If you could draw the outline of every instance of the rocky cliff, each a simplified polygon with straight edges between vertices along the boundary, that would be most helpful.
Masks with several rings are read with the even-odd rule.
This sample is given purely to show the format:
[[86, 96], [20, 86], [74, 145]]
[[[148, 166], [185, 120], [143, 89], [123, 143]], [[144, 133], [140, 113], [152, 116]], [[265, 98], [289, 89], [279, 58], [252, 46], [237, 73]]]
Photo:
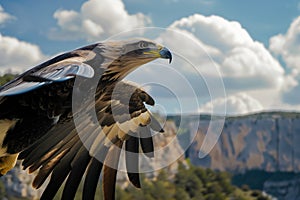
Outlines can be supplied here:
[[[185, 146], [189, 143], [191, 144], [186, 152], [186, 156], [190, 158], [192, 164], [217, 170], [233, 172], [234, 178], [239, 179], [238, 185], [248, 184], [252, 186], [252, 189], [260, 189], [279, 200], [300, 199], [299, 173], [300, 171], [300, 113], [271, 112], [269, 113], [262, 113], [236, 117], [226, 117], [224, 125], [221, 134], [216, 144], [205, 158], [199, 158], [199, 151], [207, 132], [209, 126], [212, 120], [220, 120], [220, 117], [203, 116], [199, 118], [199, 116], [183, 116], [185, 117], [174, 116], [169, 118], [175, 121], [182, 131], [180, 138], [181, 145]], [[280, 178], [277, 177], [280, 172]]]
[[[216, 144], [206, 157], [202, 158], [198, 156], [200, 147], [206, 134], [209, 125], [211, 121], [211, 117], [200, 117], [199, 125], [194, 139], [186, 154], [194, 165], [201, 166], [217, 170], [228, 171], [238, 173], [253, 169], [258, 169], [270, 172], [278, 171], [293, 172], [300, 172], [300, 113], [294, 113], [272, 112], [270, 113], [263, 113], [244, 116], [226, 118], [222, 132]], [[180, 125], [190, 131], [196, 131], [193, 128], [198, 118], [191, 116]], [[185, 132], [185, 134], [195, 135], [191, 132]], [[177, 117], [172, 119], [178, 121]], [[212, 120], [219, 120], [217, 118]]]

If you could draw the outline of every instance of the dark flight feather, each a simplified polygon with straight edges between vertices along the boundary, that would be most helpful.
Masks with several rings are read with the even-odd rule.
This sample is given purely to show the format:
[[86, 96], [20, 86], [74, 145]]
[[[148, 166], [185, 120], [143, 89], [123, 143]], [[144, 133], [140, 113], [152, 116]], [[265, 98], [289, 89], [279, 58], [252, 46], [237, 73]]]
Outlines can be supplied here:
[[139, 174], [139, 154], [138, 156], [139, 150], [139, 140], [137, 137], [131, 136], [130, 137], [125, 143], [125, 149], [126, 149], [125, 153], [125, 157], [127, 173], [128, 177], [130, 181], [135, 187], [140, 188], [141, 186]]
[[69, 175], [64, 188], [62, 196], [62, 199], [74, 199], [75, 195], [83, 175], [91, 159], [90, 155], [89, 157], [89, 152], [83, 147], [81, 147], [81, 148], [75, 157], [73, 162], [71, 164], [71, 172]]
[[[103, 165], [98, 159], [94, 158], [93, 157], [88, 168], [87, 174], [86, 174], [85, 178], [83, 191], [82, 195], [82, 199], [85, 200], [89, 200], [94, 198], [96, 191], [97, 186]], [[105, 155], [108, 151], [107, 147], [106, 149], [103, 149], [104, 152], [105, 150]]]
[[123, 143], [122, 141], [118, 141], [115, 145], [111, 147], [109, 151], [107, 156], [106, 163], [104, 166], [103, 179], [103, 191], [104, 199], [108, 199], [107, 200], [111, 199], [115, 199], [115, 187], [117, 172], [118, 166], [121, 150]]
[[152, 158], [154, 157], [154, 149], [152, 136], [150, 128], [147, 126], [145, 127], [140, 127], [139, 130], [140, 141], [142, 149], [142, 150], [147, 157]]

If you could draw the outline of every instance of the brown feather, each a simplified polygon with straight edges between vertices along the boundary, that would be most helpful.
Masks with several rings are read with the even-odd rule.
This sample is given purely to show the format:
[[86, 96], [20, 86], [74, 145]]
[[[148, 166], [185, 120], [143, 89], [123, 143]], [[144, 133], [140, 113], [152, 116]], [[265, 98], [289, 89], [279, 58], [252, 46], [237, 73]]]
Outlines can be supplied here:
[[143, 127], [139, 127], [140, 141], [143, 153], [148, 157], [151, 158], [155, 157], [154, 156], [154, 148], [152, 136], [150, 128], [147, 126]]
[[131, 136], [125, 143], [125, 149], [126, 149], [125, 153], [125, 157], [127, 173], [128, 177], [130, 181], [135, 187], [139, 188], [141, 187], [139, 175], [139, 151], [139, 139], [135, 137]]
[[105, 162], [103, 174], [103, 190], [104, 200], [111, 200], [115, 199], [115, 190], [116, 178], [119, 160], [121, 149], [123, 143], [120, 139], [115, 145], [111, 146], [107, 155]]

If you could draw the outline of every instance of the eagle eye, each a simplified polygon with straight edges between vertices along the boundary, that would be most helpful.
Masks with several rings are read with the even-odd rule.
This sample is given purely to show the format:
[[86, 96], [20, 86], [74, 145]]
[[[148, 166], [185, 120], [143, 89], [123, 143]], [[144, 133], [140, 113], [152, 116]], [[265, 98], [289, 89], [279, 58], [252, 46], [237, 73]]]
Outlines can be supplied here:
[[148, 43], [144, 41], [140, 41], [142, 42], [139, 42], [139, 47], [140, 49], [144, 49], [148, 47]]

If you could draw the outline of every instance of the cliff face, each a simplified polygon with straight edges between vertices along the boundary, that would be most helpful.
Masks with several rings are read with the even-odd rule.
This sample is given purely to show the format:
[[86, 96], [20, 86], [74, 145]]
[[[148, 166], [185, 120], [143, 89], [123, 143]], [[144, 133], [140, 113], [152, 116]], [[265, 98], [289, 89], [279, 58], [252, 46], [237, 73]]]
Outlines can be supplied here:
[[[296, 172], [300, 172], [300, 114], [290, 113], [263, 113], [253, 115], [238, 117], [231, 117], [226, 119], [222, 133], [218, 141], [212, 150], [205, 158], [201, 159], [198, 156], [199, 150], [208, 128], [210, 121], [207, 119], [201, 120], [195, 139], [188, 151], [188, 155], [193, 164], [217, 170], [223, 170], [237, 173], [246, 171], [252, 169], [258, 169], [270, 172], [277, 171]], [[193, 126], [194, 122], [192, 118], [187, 126]]]

